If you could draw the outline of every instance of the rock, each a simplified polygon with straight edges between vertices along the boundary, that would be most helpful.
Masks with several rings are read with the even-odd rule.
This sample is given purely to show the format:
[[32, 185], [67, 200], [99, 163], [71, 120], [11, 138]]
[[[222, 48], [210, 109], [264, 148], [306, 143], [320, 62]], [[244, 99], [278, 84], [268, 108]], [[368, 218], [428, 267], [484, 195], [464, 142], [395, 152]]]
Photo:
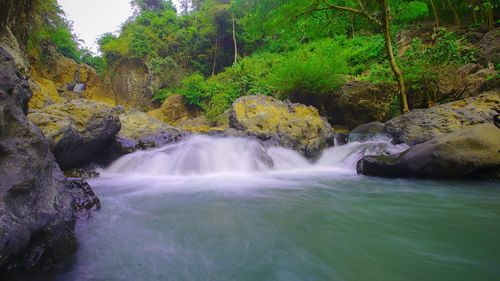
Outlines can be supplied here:
[[39, 77], [31, 77], [30, 82], [31, 89], [33, 90], [33, 97], [30, 99], [29, 106], [30, 109], [41, 109], [45, 107], [55, 103], [61, 102], [64, 100], [59, 95], [56, 87], [53, 81]]
[[77, 99], [54, 104], [37, 111], [30, 112], [29, 117], [31, 121], [37, 125], [41, 129], [48, 141], [51, 149], [55, 156], [58, 163], [63, 170], [74, 168], [83, 165], [111, 141], [120, 130], [120, 121], [118, 115], [114, 109], [104, 104], [82, 99]]
[[295, 104], [288, 101], [283, 102], [270, 97], [259, 95], [254, 96], [245, 96], [240, 98], [233, 103], [230, 115], [230, 127], [234, 129], [246, 132], [247, 134], [255, 136], [264, 141], [273, 140], [283, 146], [294, 149], [309, 157], [316, 157], [333, 139], [333, 130], [329, 123], [319, 116], [318, 111], [313, 107], [300, 104]]
[[337, 110], [341, 116], [340, 120], [334, 120], [336, 124], [343, 124], [352, 128], [367, 123], [377, 121], [384, 122], [389, 118], [389, 114], [392, 102], [397, 93], [397, 89], [394, 85], [381, 83], [373, 83], [362, 81], [352, 81], [341, 87], [338, 93], [337, 105]]
[[79, 178], [68, 178], [66, 184], [68, 188], [73, 196], [74, 200], [73, 207], [76, 213], [80, 217], [89, 217], [93, 211], [99, 210], [101, 206], [101, 202], [87, 182]]
[[210, 131], [217, 130], [222, 131], [227, 128], [219, 127], [212, 127], [208, 119], [204, 116], [200, 116], [198, 117], [182, 120], [180, 121], [175, 123], [175, 126], [177, 126], [182, 129], [192, 133], [199, 133], [203, 134], [208, 132]]
[[29, 75], [29, 64], [28, 59], [20, 45], [17, 39], [14, 35], [9, 27], [6, 27], [4, 31], [0, 36], [0, 45], [5, 51], [11, 55], [14, 60], [16, 66], [23, 75]]
[[40, 130], [31, 124], [23, 111], [26, 107], [31, 93], [27, 81], [20, 76], [13, 59], [0, 47], [0, 75], [1, 79], [0, 96], [0, 280], [17, 280], [20, 275], [28, 272], [52, 269], [67, 262], [69, 257], [76, 249], [77, 245], [74, 230], [75, 219], [73, 205], [73, 197], [67, 188], [65, 179], [56, 162], [43, 135]]
[[201, 113], [200, 110], [193, 107], [188, 107], [185, 103], [183, 96], [177, 94], [169, 97], [165, 100], [160, 108], [149, 112], [150, 115], [168, 124], [175, 125], [180, 122], [200, 116]]
[[64, 175], [68, 178], [79, 178], [83, 180], [86, 180], [96, 178], [100, 176], [100, 174], [97, 169], [101, 168], [96, 164], [94, 163], [90, 163], [90, 164], [83, 167], [68, 170], [64, 171]]
[[124, 59], [114, 66], [112, 72], [116, 74], [111, 78], [111, 82], [115, 95], [115, 100], [117, 104], [123, 105], [129, 108], [134, 108], [140, 110], [147, 111], [153, 109], [153, 101], [152, 103], [153, 94], [151, 76], [147, 66], [141, 59]]
[[[413, 92], [409, 91], [409, 103], [412, 108], [427, 108], [440, 103], [455, 101], [479, 95], [483, 92], [498, 89], [500, 88], [498, 84], [500, 79], [496, 78], [498, 74], [497, 70], [482, 68], [476, 64], [468, 64], [458, 69], [452, 66], [447, 67], [442, 69], [437, 76], [437, 80], [428, 82], [429, 88], [423, 84]], [[432, 92], [432, 98], [427, 94]]]
[[448, 133], [462, 129], [467, 126], [482, 123], [492, 123], [494, 116], [500, 112], [500, 91], [492, 91], [479, 96], [445, 104], [426, 109], [417, 109], [386, 122], [384, 130], [387, 134], [391, 135], [396, 143], [405, 143], [412, 145], [424, 142], [431, 139], [436, 136]]
[[118, 138], [134, 140], [138, 143], [138, 148], [143, 149], [163, 146], [163, 145], [180, 140], [186, 133], [181, 130], [160, 121], [143, 112], [135, 110], [130, 110], [130, 111], [120, 114], [120, 119], [122, 123], [122, 128], [118, 134]]
[[143, 112], [131, 109], [133, 110], [123, 111], [119, 116], [122, 126], [120, 131], [109, 147], [104, 159], [101, 159], [101, 163], [107, 165], [121, 156], [138, 150], [142, 150], [151, 148], [160, 147], [169, 143], [178, 141], [183, 137], [187, 135], [187, 132], [164, 123]]
[[29, 83], [25, 80], [23, 76], [16, 66], [14, 60], [10, 54], [6, 52], [3, 48], [0, 48], [0, 90], [11, 97], [17, 106], [21, 108], [24, 113], [26, 114], [28, 110], [28, 102], [32, 95], [32, 91], [29, 87]]
[[487, 173], [498, 173], [500, 170], [500, 129], [491, 124], [480, 124], [447, 134], [441, 135], [423, 143], [415, 145], [408, 150], [396, 156], [367, 156], [358, 162], [357, 169], [359, 173], [366, 175], [389, 177], [441, 178], [466, 178], [473, 177]]
[[487, 33], [483, 38], [477, 45], [479, 48], [480, 53], [482, 62], [486, 66], [489, 64], [497, 65], [500, 61], [500, 29], [496, 28]]
[[383, 134], [384, 132], [384, 128], [385, 124], [380, 122], [373, 122], [365, 124], [359, 126], [352, 130], [349, 134], [349, 140], [352, 141], [362, 141], [379, 134]]

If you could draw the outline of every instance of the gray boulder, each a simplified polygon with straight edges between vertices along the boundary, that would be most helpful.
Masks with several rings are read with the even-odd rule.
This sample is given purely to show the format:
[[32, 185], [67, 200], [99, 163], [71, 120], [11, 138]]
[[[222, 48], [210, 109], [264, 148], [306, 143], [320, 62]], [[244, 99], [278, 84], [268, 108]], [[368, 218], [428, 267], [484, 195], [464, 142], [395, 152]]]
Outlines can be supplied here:
[[30, 120], [40, 128], [47, 139], [52, 150], [61, 169], [65, 170], [84, 165], [98, 152], [111, 142], [116, 134], [120, 131], [121, 126], [118, 114], [115, 110], [105, 104], [83, 99], [76, 99], [53, 104], [36, 111], [30, 112], [29, 116]]
[[53, 156], [45, 139], [39, 129], [31, 124], [23, 111], [30, 96], [31, 92], [22, 76], [19, 75], [12, 58], [0, 48], [0, 76], [4, 81], [2, 85], [12, 85], [7, 88], [0, 88], [0, 280], [16, 280], [19, 274], [37, 270], [47, 270], [67, 262], [67, 257], [75, 251], [77, 245], [74, 233], [75, 212], [73, 203], [75, 199], [67, 187], [67, 183]]
[[352, 130], [349, 134], [349, 141], [362, 141], [379, 134], [384, 134], [384, 123], [378, 122], [370, 122], [372, 123], [367, 123], [359, 126]]
[[424, 142], [440, 135], [460, 130], [468, 126], [483, 123], [492, 123], [495, 115], [500, 111], [500, 91], [492, 91], [479, 96], [437, 106], [427, 109], [417, 109], [408, 113], [392, 119], [385, 124], [384, 132], [392, 136], [396, 143], [404, 143], [413, 145]]
[[405, 152], [394, 156], [367, 156], [358, 162], [357, 167], [358, 173], [372, 176], [395, 177], [436, 178], [469, 178], [478, 177], [487, 174], [497, 174], [500, 170], [500, 129], [492, 124], [478, 124], [452, 133], [441, 135], [423, 143], [415, 145]]

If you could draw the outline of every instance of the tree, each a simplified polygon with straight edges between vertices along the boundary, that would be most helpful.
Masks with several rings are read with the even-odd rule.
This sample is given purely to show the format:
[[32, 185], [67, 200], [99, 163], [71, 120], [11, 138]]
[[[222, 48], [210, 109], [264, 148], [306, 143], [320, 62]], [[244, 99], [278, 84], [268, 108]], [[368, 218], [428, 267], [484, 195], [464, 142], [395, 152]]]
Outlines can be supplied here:
[[131, 4], [136, 10], [141, 11], [148, 11], [161, 10], [168, 6], [172, 6], [173, 5], [171, 1], [159, 0], [131, 0]]
[[322, 0], [324, 6], [319, 6], [319, 2], [314, 9], [310, 11], [333, 10], [350, 13], [363, 17], [373, 24], [382, 28], [384, 37], [387, 56], [391, 69], [398, 84], [401, 100], [401, 104], [403, 112], [409, 112], [407, 97], [403, 74], [396, 61], [392, 45], [391, 24], [391, 14], [388, 0], [380, 0], [377, 6], [382, 10], [378, 12], [382, 15], [379, 17], [374, 13], [369, 12], [363, 0], [357, 0], [357, 7], [337, 5], [326, 0]]

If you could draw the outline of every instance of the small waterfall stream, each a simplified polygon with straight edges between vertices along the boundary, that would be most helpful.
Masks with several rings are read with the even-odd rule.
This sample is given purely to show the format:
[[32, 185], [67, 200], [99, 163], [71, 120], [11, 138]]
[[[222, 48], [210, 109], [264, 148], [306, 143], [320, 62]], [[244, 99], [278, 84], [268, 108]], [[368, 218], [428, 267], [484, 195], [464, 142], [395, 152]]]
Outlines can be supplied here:
[[82, 93], [85, 89], [85, 84], [83, 83], [77, 83], [74, 87], [73, 91], [77, 93]]

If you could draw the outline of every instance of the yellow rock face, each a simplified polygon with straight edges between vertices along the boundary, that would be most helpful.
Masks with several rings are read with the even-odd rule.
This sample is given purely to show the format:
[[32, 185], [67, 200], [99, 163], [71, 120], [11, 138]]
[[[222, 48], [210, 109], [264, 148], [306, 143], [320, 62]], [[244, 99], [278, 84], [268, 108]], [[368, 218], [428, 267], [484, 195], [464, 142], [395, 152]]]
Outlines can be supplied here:
[[198, 117], [199, 111], [194, 110], [187, 107], [181, 95], [172, 95], [166, 99], [160, 108], [149, 112], [150, 115], [168, 124], [174, 125], [177, 123], [193, 118]]
[[143, 136], [157, 134], [163, 131], [167, 131], [176, 130], [175, 128], [162, 122], [151, 116], [143, 112], [135, 110], [130, 110], [119, 115], [122, 126], [119, 135], [129, 138], [135, 139], [139, 139]]
[[283, 102], [267, 96], [259, 95], [257, 96], [248, 96], [238, 99], [233, 105], [231, 116], [231, 127], [238, 129], [263, 138], [275, 138], [283, 145], [295, 148], [304, 152], [316, 150], [326, 146], [326, 141], [333, 131], [330, 125], [324, 120], [320, 116], [316, 108], [300, 104], [294, 104], [287, 102]]
[[59, 95], [56, 87], [53, 81], [38, 77], [31, 77], [30, 85], [33, 91], [33, 95], [29, 103], [29, 109], [40, 109], [49, 105], [59, 102], [63, 100]]

